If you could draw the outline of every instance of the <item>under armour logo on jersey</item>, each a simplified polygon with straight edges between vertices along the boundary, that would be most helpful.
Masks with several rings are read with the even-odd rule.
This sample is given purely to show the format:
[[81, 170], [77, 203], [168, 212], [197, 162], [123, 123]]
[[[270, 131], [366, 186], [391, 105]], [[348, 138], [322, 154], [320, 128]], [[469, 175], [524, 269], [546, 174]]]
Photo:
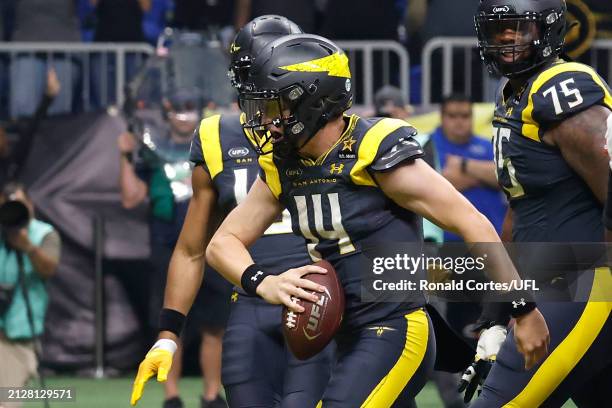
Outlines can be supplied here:
[[513, 308], [516, 309], [520, 306], [526, 306], [526, 303], [524, 298], [522, 298], [518, 301], [512, 301]]
[[339, 175], [343, 173], [342, 172], [344, 168], [344, 164], [341, 164], [337, 165], [336, 163], [332, 163], [330, 167], [330, 173]]
[[255, 275], [250, 278], [251, 280], [255, 282], [257, 281], [259, 276], [263, 275], [263, 272], [262, 271], [258, 271]]

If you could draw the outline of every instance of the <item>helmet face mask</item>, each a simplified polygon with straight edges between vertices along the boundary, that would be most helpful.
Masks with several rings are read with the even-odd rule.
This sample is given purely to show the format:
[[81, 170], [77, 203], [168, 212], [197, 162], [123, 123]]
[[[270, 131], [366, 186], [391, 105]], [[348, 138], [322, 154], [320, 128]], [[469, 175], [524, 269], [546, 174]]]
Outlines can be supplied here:
[[[244, 91], [240, 93], [240, 108], [245, 114], [244, 128], [252, 132], [256, 145], [253, 146], [259, 154], [268, 154], [272, 152], [272, 143], [276, 150], [285, 150], [298, 147], [297, 143], [305, 128], [301, 123], [297, 121], [294, 112], [299, 103], [304, 91], [298, 84], [281, 90]], [[286, 133], [290, 134], [294, 137], [286, 137]]]
[[544, 0], [536, 2], [532, 0], [506, 0], [502, 6], [499, 1], [491, 0], [482, 0], [479, 6], [478, 12], [474, 19], [478, 38], [478, 47], [483, 61], [487, 66], [490, 73], [511, 78], [527, 74], [542, 65], [557, 58], [561, 51], [564, 43], [565, 27], [566, 22], [565, 17], [566, 8], [564, 0]]
[[489, 20], [480, 23], [483, 41], [482, 50], [488, 60], [495, 65], [496, 71], [505, 75], [509, 75], [518, 74], [532, 68], [536, 63], [536, 51], [533, 47], [540, 42], [539, 35], [539, 28], [535, 21], [527, 21], [521, 18], [510, 18], [506, 19], [493, 21]]

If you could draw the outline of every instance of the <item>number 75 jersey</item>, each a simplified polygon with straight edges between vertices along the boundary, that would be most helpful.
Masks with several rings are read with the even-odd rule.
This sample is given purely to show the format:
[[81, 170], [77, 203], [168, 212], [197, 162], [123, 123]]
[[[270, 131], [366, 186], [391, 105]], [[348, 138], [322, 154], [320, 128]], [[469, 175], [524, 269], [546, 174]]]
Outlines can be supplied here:
[[578, 63], [560, 60], [533, 75], [520, 90], [510, 93], [508, 81], [504, 79], [500, 85], [496, 99], [496, 107], [493, 121], [494, 131], [493, 139], [497, 178], [509, 201], [514, 214], [513, 225], [513, 240], [519, 242], [558, 242], [562, 241], [591, 242], [601, 241], [603, 236], [602, 207], [588, 186], [564, 159], [559, 149], [543, 142], [543, 135], [564, 120], [595, 105], [600, 105], [612, 110], [612, 98], [609, 87], [591, 67]]

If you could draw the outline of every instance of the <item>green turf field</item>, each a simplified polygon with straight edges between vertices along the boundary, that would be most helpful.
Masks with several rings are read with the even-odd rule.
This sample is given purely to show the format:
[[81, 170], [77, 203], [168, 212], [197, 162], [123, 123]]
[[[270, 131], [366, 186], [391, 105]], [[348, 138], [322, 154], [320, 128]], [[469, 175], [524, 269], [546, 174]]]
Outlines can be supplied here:
[[[70, 403], [52, 402], [49, 407], [53, 408], [125, 408], [130, 407], [129, 403], [132, 378], [121, 378], [98, 380], [91, 379], [62, 377], [46, 379], [48, 388], [74, 387], [77, 401]], [[181, 385], [182, 398], [186, 404], [186, 408], [199, 408], [199, 396], [201, 392], [201, 381], [197, 378], [191, 377], [182, 380]], [[163, 395], [161, 385], [153, 381], [148, 383], [143, 397], [137, 406], [148, 408], [160, 408]], [[429, 383], [418, 396], [417, 401], [419, 408], [441, 408], [442, 404], [433, 385]], [[43, 407], [43, 402], [24, 404], [24, 408], [38, 408]], [[572, 403], [568, 403], [563, 408], [570, 408], [575, 407]]]

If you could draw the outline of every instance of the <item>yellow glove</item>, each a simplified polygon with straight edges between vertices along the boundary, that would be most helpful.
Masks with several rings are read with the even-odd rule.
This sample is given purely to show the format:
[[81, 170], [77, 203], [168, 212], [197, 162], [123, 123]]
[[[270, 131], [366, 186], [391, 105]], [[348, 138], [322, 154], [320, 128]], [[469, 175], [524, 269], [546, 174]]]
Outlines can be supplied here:
[[149, 351], [139, 366], [138, 372], [134, 381], [131, 396], [131, 405], [135, 405], [142, 396], [145, 383], [157, 373], [157, 379], [160, 383], [166, 381], [172, 364], [173, 355], [177, 348], [176, 344], [173, 340], [167, 339], [159, 339]]

